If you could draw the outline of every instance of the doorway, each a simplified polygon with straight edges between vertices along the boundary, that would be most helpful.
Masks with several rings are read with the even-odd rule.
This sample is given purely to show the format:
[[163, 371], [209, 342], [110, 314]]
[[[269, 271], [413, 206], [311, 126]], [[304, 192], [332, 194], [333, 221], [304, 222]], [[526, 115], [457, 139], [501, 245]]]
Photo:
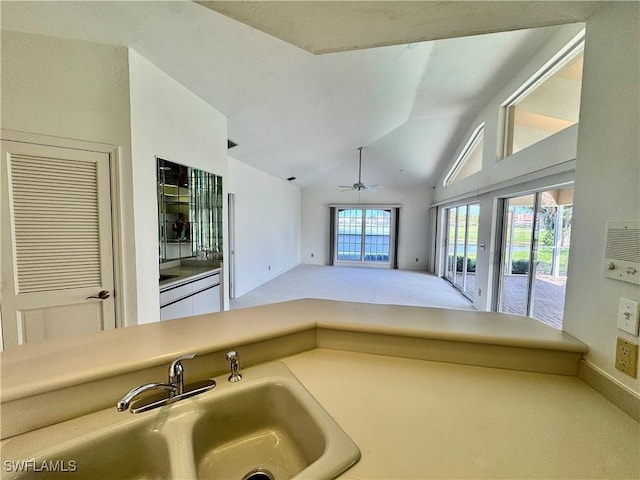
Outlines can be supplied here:
[[533, 317], [557, 329], [562, 329], [573, 206], [573, 187], [566, 188], [541, 191], [521, 196], [506, 198], [501, 201], [501, 215], [503, 226], [501, 238], [501, 253], [497, 295], [495, 302], [495, 311], [518, 314]]
[[447, 225], [446, 227], [445, 248], [446, 256], [445, 279], [472, 301], [474, 297], [478, 231], [480, 208], [479, 204], [470, 204], [456, 207], [448, 208], [445, 211]]
[[2, 339], [4, 349], [41, 340], [99, 331], [116, 327], [113, 238], [112, 231], [111, 164], [114, 151], [103, 145], [95, 151], [89, 149], [89, 143], [54, 139], [54, 145], [46, 144], [48, 137], [26, 134], [3, 133], [1, 166], [2, 176], [2, 271], [7, 282], [2, 282]]

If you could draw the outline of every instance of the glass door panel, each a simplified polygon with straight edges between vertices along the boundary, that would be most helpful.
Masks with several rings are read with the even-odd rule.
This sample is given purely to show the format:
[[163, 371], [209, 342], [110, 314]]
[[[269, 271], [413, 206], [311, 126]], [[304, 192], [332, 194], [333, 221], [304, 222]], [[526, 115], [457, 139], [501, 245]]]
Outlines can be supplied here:
[[447, 209], [447, 226], [446, 249], [446, 265], [445, 276], [449, 281], [453, 283], [455, 278], [456, 262], [455, 250], [456, 240], [457, 208]]
[[519, 314], [534, 317], [556, 328], [562, 328], [567, 270], [569, 252], [573, 196], [573, 188], [546, 191], [524, 196], [506, 199], [504, 211], [504, 227], [502, 246], [502, 266], [497, 311]]
[[523, 196], [507, 199], [505, 209], [506, 216], [503, 246], [503, 266], [501, 280], [502, 285], [500, 303], [498, 311], [526, 315], [528, 310], [529, 273], [531, 260], [534, 218], [534, 195]]
[[541, 192], [536, 217], [536, 236], [534, 274], [532, 281], [530, 315], [558, 328], [562, 328], [569, 247], [569, 243], [572, 212], [573, 189]]
[[472, 204], [447, 209], [445, 213], [447, 222], [446, 230], [445, 249], [446, 261], [444, 277], [469, 298], [473, 299], [475, 288], [475, 270], [478, 234], [478, 227], [480, 208], [479, 204]]
[[466, 265], [466, 232], [467, 206], [458, 207], [456, 241], [455, 247], [456, 273], [454, 283], [462, 290], [464, 290], [464, 273]]
[[464, 290], [467, 295], [473, 296], [475, 291], [475, 276], [477, 252], [479, 218], [480, 205], [469, 205], [468, 208], [467, 244], [466, 249], [467, 255], [465, 272]]

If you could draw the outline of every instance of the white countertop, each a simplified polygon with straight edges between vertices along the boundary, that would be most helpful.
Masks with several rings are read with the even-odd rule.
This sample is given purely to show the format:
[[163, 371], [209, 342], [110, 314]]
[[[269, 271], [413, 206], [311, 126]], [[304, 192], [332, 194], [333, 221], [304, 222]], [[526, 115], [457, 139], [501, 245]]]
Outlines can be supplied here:
[[512, 315], [421, 307], [380, 305], [313, 299], [305, 299], [106, 331], [97, 334], [77, 336], [25, 345], [0, 353], [0, 364], [2, 371], [2, 398], [3, 402], [163, 364], [168, 364], [173, 358], [188, 352], [205, 353], [317, 328], [368, 332], [410, 337], [577, 352], [587, 352], [587, 346], [570, 335], [552, 328], [534, 319]]
[[577, 377], [543, 374], [321, 349], [316, 349], [282, 359], [285, 363], [356, 444], [362, 453], [360, 461], [338, 478], [347, 479], [380, 479], [509, 478], [564, 479], [607, 478], [640, 479], [640, 425]]

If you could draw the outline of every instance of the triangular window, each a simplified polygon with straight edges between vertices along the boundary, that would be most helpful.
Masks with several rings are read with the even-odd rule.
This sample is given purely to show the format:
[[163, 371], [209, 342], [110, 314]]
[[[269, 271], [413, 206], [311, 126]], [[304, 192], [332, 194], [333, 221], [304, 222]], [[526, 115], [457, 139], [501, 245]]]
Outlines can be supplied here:
[[481, 170], [482, 166], [483, 141], [484, 137], [484, 123], [481, 123], [474, 131], [467, 142], [464, 148], [451, 169], [445, 178], [444, 183], [444, 187], [449, 186]]

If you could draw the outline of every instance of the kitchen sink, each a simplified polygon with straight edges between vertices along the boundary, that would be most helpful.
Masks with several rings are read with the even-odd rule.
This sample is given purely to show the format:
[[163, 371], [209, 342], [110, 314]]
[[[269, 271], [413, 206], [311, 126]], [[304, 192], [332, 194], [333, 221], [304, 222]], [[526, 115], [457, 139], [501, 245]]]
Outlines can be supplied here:
[[301, 399], [285, 385], [275, 382], [268, 382], [249, 386], [231, 394], [215, 399], [212, 406], [195, 425], [193, 431], [194, 456], [199, 478], [242, 478], [251, 471], [259, 469], [269, 472], [277, 479], [294, 477], [321, 457], [327, 445], [320, 424], [323, 420], [315, 420]]
[[40, 479], [57, 480], [76, 478], [114, 480], [133, 479], [137, 480], [156, 479], [172, 479], [168, 446], [165, 438], [154, 430], [150, 421], [143, 421], [116, 429], [112, 432], [99, 432], [95, 435], [82, 435], [35, 455], [9, 456], [8, 449], [3, 448], [3, 478], [14, 478], [22, 480]]
[[235, 384], [227, 381], [228, 374], [215, 378], [217, 385], [213, 390], [142, 413], [117, 412], [115, 407], [108, 409], [10, 438], [1, 442], [3, 464], [2, 479], [46, 479], [91, 478], [126, 480], [161, 479], [205, 479], [270, 480], [335, 478], [359, 460], [360, 452], [356, 446], [285, 365], [277, 361], [241, 370], [243, 379]]
[[167, 274], [159, 274], [159, 280], [160, 282], [168, 280], [179, 277], [179, 275]]

